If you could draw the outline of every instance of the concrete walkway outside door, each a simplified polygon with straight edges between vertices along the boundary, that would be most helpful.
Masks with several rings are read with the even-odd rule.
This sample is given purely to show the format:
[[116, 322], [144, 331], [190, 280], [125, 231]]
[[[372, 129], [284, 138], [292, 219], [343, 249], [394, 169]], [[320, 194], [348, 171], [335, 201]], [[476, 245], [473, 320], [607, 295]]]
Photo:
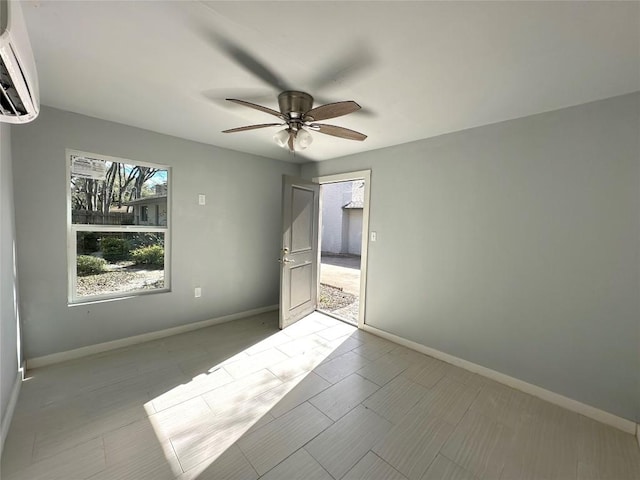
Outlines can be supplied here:
[[320, 296], [319, 309], [336, 315], [354, 323], [358, 322], [360, 287], [360, 256], [346, 255], [322, 255], [320, 270]]

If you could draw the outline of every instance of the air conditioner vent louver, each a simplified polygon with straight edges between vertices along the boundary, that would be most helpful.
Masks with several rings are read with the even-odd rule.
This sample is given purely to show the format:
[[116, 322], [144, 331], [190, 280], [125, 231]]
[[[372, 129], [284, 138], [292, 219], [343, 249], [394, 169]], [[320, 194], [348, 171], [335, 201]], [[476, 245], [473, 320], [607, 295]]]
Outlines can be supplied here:
[[[0, 13], [3, 17], [2, 24], [3, 29], [0, 33], [0, 122], [17, 123], [26, 123], [32, 121], [38, 116], [39, 110], [38, 85], [35, 64], [21, 9], [20, 2], [13, 0], [0, 0]], [[4, 23], [6, 19], [6, 27]]]
[[27, 115], [28, 113], [17, 91], [6, 66], [4, 61], [0, 56], [0, 87], [2, 90], [0, 98], [0, 111], [2, 115], [17, 116]]

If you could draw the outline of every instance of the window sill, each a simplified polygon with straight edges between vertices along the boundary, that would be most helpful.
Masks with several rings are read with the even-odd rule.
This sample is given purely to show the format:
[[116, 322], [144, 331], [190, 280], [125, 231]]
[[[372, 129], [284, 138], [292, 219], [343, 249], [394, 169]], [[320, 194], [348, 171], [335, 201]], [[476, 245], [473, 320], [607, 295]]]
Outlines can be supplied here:
[[137, 291], [108, 295], [95, 296], [77, 299], [69, 300], [67, 306], [70, 307], [84, 306], [131, 299], [143, 296], [166, 293], [173, 291], [169, 288], [161, 288], [163, 289]]

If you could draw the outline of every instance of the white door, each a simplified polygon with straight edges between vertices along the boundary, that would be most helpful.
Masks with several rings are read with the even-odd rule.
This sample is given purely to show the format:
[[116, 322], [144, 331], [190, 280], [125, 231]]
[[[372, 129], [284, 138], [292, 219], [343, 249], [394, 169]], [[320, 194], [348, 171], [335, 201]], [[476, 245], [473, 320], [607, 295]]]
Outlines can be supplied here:
[[280, 259], [281, 266], [280, 285], [280, 318], [279, 325], [281, 330], [316, 310], [317, 302], [318, 231], [319, 207], [319, 184], [289, 176], [283, 176], [283, 235]]

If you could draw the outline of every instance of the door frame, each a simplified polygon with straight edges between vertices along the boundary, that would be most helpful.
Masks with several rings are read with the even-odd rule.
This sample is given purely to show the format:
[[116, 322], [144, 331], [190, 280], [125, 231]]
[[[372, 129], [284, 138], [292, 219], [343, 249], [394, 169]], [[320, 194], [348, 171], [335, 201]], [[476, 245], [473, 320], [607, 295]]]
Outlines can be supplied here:
[[[362, 229], [361, 259], [360, 272], [360, 288], [359, 307], [357, 327], [361, 330], [365, 324], [367, 274], [369, 234], [369, 218], [370, 200], [371, 170], [362, 170], [315, 177], [311, 180], [321, 185], [325, 184], [357, 180], [364, 180], [364, 199]], [[317, 271], [318, 293], [320, 288], [321, 250], [322, 220], [322, 191], [320, 194], [320, 203], [318, 225], [318, 239], [320, 248], [318, 248], [318, 266]]]

